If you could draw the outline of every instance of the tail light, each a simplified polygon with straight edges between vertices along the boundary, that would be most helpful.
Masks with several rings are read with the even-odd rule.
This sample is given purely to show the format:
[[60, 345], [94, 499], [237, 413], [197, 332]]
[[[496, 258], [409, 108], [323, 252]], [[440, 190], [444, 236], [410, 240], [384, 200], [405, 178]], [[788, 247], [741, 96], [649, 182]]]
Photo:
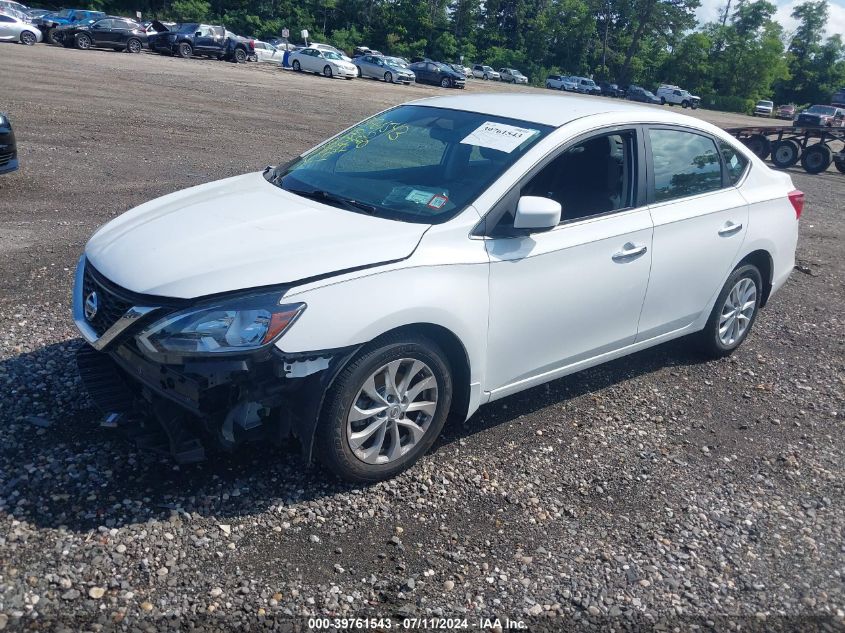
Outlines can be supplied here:
[[805, 195], [802, 191], [798, 190], [794, 190], [788, 193], [789, 200], [793, 207], [795, 211], [796, 215], [796, 219], [800, 219], [803, 210], [805, 199]]
[[254, 40], [250, 40], [249, 42], [249, 46], [250, 50], [255, 50], [255, 44]]

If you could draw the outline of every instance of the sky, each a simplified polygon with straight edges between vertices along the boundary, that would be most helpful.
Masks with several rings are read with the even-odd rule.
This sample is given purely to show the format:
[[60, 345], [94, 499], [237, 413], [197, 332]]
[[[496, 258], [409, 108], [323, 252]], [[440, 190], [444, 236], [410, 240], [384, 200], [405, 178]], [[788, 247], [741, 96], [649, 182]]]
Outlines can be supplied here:
[[[827, 27], [827, 35], [832, 35], [836, 33], [845, 34], [845, 0], [829, 0], [829, 19]], [[781, 24], [787, 34], [791, 34], [798, 24], [791, 16], [792, 8], [802, 0], [771, 0], [779, 7], [774, 19]], [[727, 0], [701, 0], [701, 5], [696, 11], [696, 15], [700, 24], [718, 20]], [[732, 5], [736, 4], [735, 0]]]

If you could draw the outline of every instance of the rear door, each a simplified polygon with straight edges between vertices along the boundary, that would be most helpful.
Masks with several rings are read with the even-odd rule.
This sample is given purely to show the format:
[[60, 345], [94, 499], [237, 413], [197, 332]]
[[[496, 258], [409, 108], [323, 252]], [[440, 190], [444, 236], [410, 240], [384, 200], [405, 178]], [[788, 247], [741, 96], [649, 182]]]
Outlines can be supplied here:
[[[749, 215], [747, 203], [734, 185], [737, 181], [736, 174], [729, 171], [723, 155], [717, 148], [717, 140], [703, 132], [688, 128], [651, 126], [645, 136], [648, 156], [649, 180], [649, 208], [654, 226], [652, 265], [651, 275], [638, 330], [638, 341], [645, 340], [689, 326], [708, 310], [725, 281], [746, 235]], [[742, 162], [740, 172], [746, 167]]]
[[18, 29], [13, 29], [12, 25], [17, 23], [14, 19], [8, 16], [0, 14], [0, 40], [17, 39], [17, 33]]
[[99, 46], [111, 46], [114, 42], [114, 38], [113, 25], [116, 20], [108, 19], [104, 19], [93, 23], [89, 32], [95, 44]]

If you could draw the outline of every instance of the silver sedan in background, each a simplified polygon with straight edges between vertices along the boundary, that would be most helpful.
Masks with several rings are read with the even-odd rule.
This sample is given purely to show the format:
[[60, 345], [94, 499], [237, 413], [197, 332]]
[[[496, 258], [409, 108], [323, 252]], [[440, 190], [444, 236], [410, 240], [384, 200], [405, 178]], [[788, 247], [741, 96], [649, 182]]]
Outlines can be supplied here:
[[42, 32], [36, 27], [22, 19], [11, 15], [0, 13], [0, 41], [18, 42], [27, 45], [32, 45], [43, 40]]
[[390, 83], [400, 83], [409, 84], [415, 81], [415, 74], [410, 70], [391, 58], [383, 56], [369, 55], [363, 55], [353, 60], [358, 70], [358, 76], [380, 79]]

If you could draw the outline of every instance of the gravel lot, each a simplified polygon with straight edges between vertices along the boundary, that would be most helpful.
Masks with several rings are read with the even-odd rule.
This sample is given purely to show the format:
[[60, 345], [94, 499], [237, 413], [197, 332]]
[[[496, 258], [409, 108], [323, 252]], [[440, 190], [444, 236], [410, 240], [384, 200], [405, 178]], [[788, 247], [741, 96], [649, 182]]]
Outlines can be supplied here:
[[[845, 467], [843, 358], [845, 283], [845, 177], [831, 170], [815, 177], [794, 169], [793, 180], [807, 195], [796, 273], [758, 320], [751, 338], [731, 359], [703, 363], [679, 341], [573, 376], [485, 407], [466, 424], [448, 428], [438, 446], [417, 467], [390, 482], [362, 488], [339, 484], [317, 467], [305, 469], [294, 453], [256, 448], [200, 466], [180, 468], [136, 450], [97, 425], [98, 416], [81, 390], [72, 355], [80, 340], [69, 317], [73, 267], [87, 237], [106, 220], [154, 196], [288, 159], [326, 136], [390, 104], [441, 92], [438, 88], [324, 80], [267, 67], [95, 51], [3, 45], [0, 109], [10, 112], [18, 138], [23, 170], [0, 179], [0, 630], [33, 627], [50, 630], [217, 628], [307, 627], [299, 615], [393, 617], [428, 616], [466, 617], [469, 629], [479, 628], [479, 617], [510, 617], [538, 630], [605, 628], [836, 630], [845, 623]], [[696, 115], [729, 127], [751, 119], [698, 111]], [[512, 89], [483, 83], [483, 90]]]

